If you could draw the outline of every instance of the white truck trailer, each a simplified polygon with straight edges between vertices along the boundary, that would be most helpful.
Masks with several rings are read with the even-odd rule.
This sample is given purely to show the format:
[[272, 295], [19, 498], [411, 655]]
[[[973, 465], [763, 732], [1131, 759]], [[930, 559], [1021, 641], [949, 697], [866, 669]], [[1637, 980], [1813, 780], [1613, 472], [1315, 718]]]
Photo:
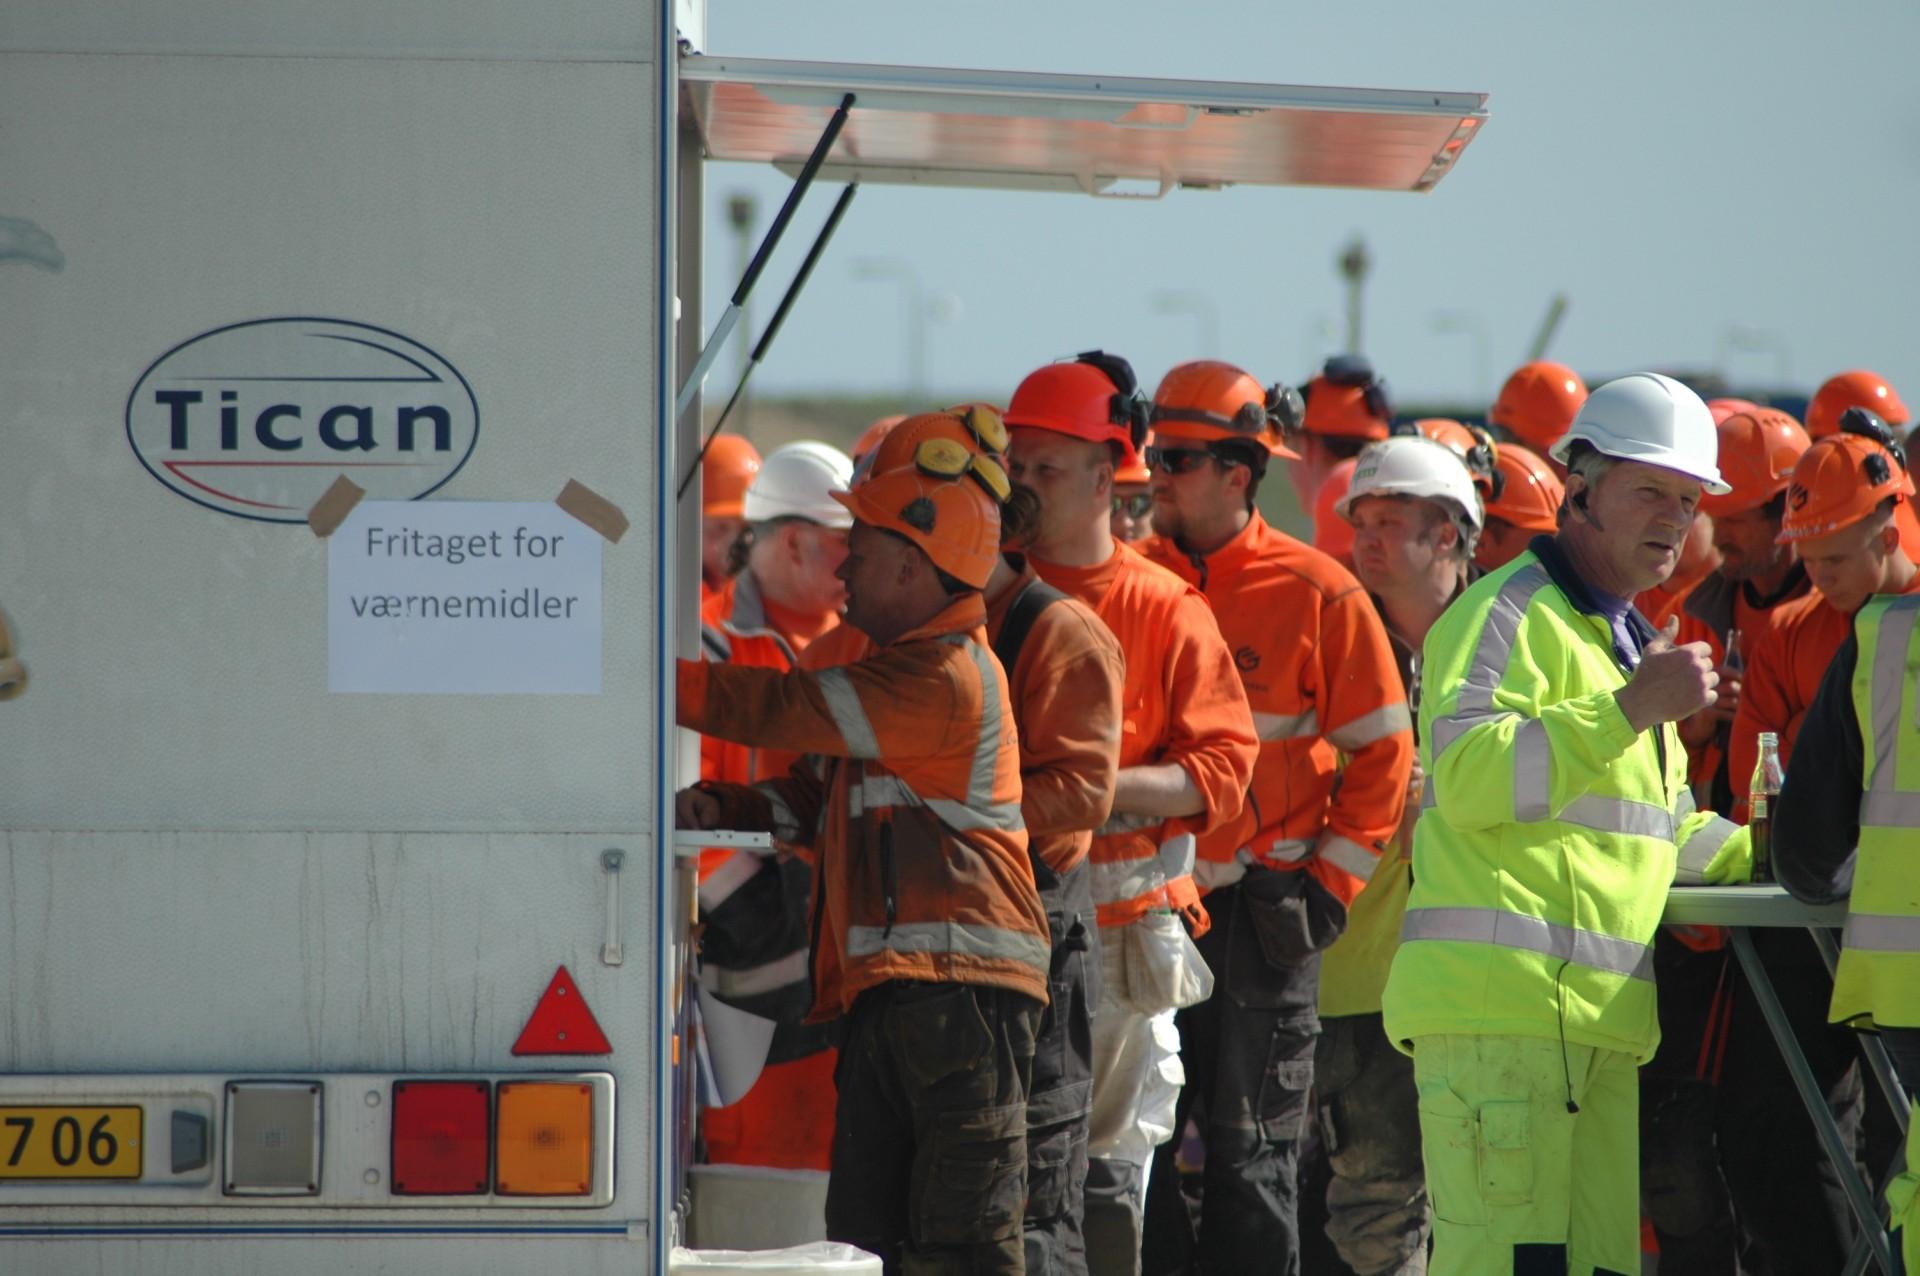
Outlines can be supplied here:
[[674, 498], [697, 444], [698, 402], [673, 410], [709, 332], [699, 316], [703, 165], [733, 159], [800, 169], [848, 94], [852, 105], [816, 178], [1106, 193], [1244, 184], [1313, 184], [1425, 191], [1446, 174], [1486, 117], [1480, 94], [1339, 90], [752, 61], [707, 56], [698, 0], [361, 0], [107, 4], [13, 0], [0, 14], [0, 950], [0, 1271], [17, 1272], [661, 1271], [683, 1230], [690, 1060], [683, 990], [689, 897], [671, 824], [672, 792], [695, 773], [692, 741], [673, 729], [671, 659], [696, 652], [697, 497]]

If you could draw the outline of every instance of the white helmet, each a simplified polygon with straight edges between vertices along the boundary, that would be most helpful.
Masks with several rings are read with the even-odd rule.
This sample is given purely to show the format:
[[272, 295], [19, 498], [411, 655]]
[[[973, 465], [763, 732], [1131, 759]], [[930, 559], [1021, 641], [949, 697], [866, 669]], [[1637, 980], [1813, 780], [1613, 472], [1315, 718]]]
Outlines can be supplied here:
[[851, 528], [853, 515], [829, 494], [849, 488], [853, 469], [851, 459], [839, 449], [818, 441], [802, 441], [782, 446], [767, 455], [744, 495], [743, 516], [750, 524], [782, 517], [800, 517], [829, 528]]
[[1719, 495], [1732, 491], [1717, 469], [1718, 431], [1711, 411], [1699, 396], [1675, 379], [1656, 373], [1634, 373], [1595, 388], [1580, 409], [1567, 433], [1552, 445], [1551, 456], [1564, 464], [1574, 443], [1583, 440], [1607, 456], [1670, 469], [1699, 481], [1708, 493]]
[[1368, 446], [1358, 458], [1348, 490], [1335, 505], [1336, 514], [1351, 521], [1350, 512], [1353, 502], [1368, 496], [1402, 496], [1431, 501], [1446, 510], [1470, 551], [1483, 526], [1483, 511], [1470, 474], [1459, 455], [1447, 447], [1421, 436], [1395, 436]]

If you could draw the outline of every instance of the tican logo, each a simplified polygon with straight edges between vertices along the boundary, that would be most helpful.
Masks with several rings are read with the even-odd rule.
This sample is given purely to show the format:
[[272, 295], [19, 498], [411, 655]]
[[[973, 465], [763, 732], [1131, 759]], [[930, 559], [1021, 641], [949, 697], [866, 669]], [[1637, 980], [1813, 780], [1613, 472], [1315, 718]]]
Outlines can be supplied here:
[[1792, 484], [1789, 493], [1789, 506], [1796, 511], [1803, 509], [1810, 499], [1810, 490], [1801, 484]]
[[336, 318], [274, 318], [229, 325], [194, 337], [163, 354], [138, 379], [126, 403], [126, 432], [136, 455], [158, 481], [191, 501], [238, 517], [297, 524], [328, 487], [344, 474], [375, 499], [414, 499], [442, 487], [465, 463], [477, 441], [478, 409], [471, 387], [453, 366], [427, 347], [386, 329]]
[[1249, 673], [1258, 669], [1261, 663], [1261, 658], [1258, 652], [1249, 645], [1243, 645], [1234, 651], [1233, 656], [1236, 667], [1243, 673]]

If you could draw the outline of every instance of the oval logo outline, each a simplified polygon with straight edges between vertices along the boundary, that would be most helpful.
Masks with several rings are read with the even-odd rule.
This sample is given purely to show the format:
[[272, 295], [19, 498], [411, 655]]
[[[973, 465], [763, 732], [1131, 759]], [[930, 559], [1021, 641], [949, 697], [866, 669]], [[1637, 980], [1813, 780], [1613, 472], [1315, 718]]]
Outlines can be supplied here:
[[[182, 382], [231, 382], [247, 384], [360, 382], [364, 385], [435, 384], [445, 389], [438, 402], [394, 407], [397, 424], [387, 431], [384, 450], [397, 454], [423, 426], [446, 460], [430, 465], [436, 474], [428, 486], [361, 481], [371, 499], [418, 500], [440, 489], [462, 470], [477, 446], [481, 422], [476, 393], [462, 372], [436, 350], [399, 332], [373, 324], [325, 316], [292, 315], [245, 320], [208, 330], [175, 344], [145, 368], [130, 390], [123, 415], [124, 434], [141, 466], [167, 490], [205, 508], [249, 521], [304, 525], [307, 512], [337, 475], [353, 470], [425, 467], [416, 461], [364, 460], [365, 453], [381, 448], [369, 406], [336, 403], [311, 420], [304, 415], [305, 404], [274, 403], [254, 414], [242, 413], [237, 390], [221, 391], [219, 403], [209, 403], [202, 391], [172, 390], [173, 401], [158, 409], [142, 402], [143, 392], [168, 378], [156, 377], [192, 348], [251, 330], [277, 336], [277, 330], [303, 325], [322, 325], [341, 330], [300, 333], [305, 340], [326, 339], [378, 352], [418, 370], [421, 375], [307, 375], [248, 372], [223, 376], [180, 376]], [[181, 469], [211, 466], [229, 469], [298, 467], [323, 472], [325, 481], [307, 484], [293, 505], [255, 500], [185, 476]], [[159, 459], [176, 433], [203, 439], [217, 431], [221, 452], [256, 456]], [[268, 460], [258, 454], [302, 451], [317, 429], [335, 455], [322, 461]], [[155, 447], [142, 442], [139, 426], [166, 431]], [[464, 414], [464, 448], [455, 444], [455, 408]], [[253, 447], [242, 446], [243, 415], [252, 415]], [[166, 417], [165, 426], [141, 418], [142, 410]], [[340, 433], [342, 420], [352, 422], [352, 438]], [[287, 436], [287, 420], [295, 421], [299, 434]], [[235, 506], [285, 510], [279, 515]]]

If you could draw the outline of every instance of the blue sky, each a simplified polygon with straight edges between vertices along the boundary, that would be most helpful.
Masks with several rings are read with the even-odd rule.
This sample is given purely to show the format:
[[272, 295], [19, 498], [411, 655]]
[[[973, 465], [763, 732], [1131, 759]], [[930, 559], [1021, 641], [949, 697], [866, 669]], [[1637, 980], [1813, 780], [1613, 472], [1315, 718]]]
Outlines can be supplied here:
[[[1877, 369], [1910, 399], [1920, 395], [1920, 359], [1910, 314], [1920, 287], [1920, 106], [1920, 5], [1871, 0], [1829, 5], [1662, 3], [1257, 4], [983, 0], [948, 6], [874, 0], [711, 0], [708, 51], [748, 56], [1490, 93], [1490, 123], [1433, 195], [1277, 189], [1175, 192], [1155, 204], [1050, 194], [864, 188], [754, 383], [759, 392], [891, 390], [905, 386], [908, 352], [900, 285], [855, 277], [856, 258], [908, 261], [941, 311], [928, 324], [931, 391], [993, 392], [1048, 359], [1097, 344], [1130, 356], [1148, 383], [1182, 358], [1227, 357], [1264, 379], [1302, 380], [1344, 329], [1344, 297], [1332, 258], [1358, 232], [1373, 252], [1364, 344], [1399, 396], [1484, 401], [1523, 354], [1554, 292], [1571, 299], [1550, 354], [1594, 375], [1652, 366], [1725, 367], [1737, 383], [1807, 389], [1845, 366]], [[738, 189], [758, 195], [764, 225], [788, 184], [770, 169], [727, 164], [708, 169], [707, 316], [715, 316], [738, 277], [724, 199]], [[835, 192], [816, 188], [756, 295], [757, 315], [769, 315]], [[1206, 321], [1193, 312], [1156, 313], [1153, 296], [1175, 290], [1204, 293], [1217, 317], [1218, 349], [1203, 349]], [[733, 359], [723, 358], [714, 390], [731, 388]], [[1434, 330], [1443, 311], [1458, 330]]]

